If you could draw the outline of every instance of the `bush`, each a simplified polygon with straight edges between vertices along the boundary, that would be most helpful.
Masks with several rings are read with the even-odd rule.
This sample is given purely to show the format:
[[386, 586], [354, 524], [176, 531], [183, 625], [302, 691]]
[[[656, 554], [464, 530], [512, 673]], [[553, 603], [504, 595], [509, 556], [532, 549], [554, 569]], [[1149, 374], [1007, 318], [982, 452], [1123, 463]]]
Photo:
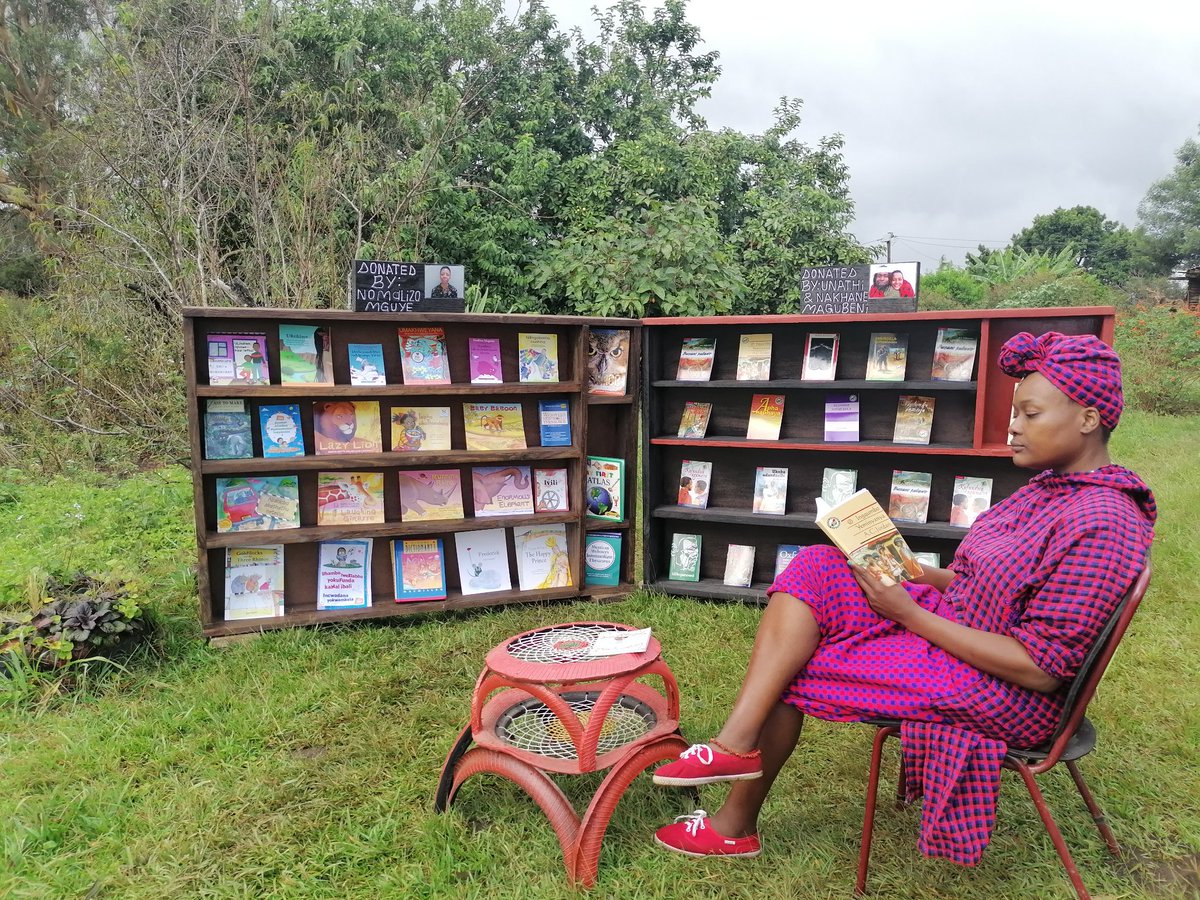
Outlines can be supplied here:
[[1124, 303], [1118, 312], [1115, 338], [1116, 348], [1122, 359], [1126, 401], [1135, 408], [1154, 413], [1185, 416], [1200, 414], [1200, 317], [1171, 305], [1133, 301]]

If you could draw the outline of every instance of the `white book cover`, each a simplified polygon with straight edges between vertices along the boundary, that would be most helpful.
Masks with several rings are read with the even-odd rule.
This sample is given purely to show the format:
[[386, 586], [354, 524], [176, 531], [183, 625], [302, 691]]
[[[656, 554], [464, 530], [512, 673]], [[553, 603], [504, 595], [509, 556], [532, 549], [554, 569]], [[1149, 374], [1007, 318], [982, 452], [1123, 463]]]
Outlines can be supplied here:
[[977, 517], [991, 506], [992, 479], [987, 477], [974, 477], [958, 475], [955, 479], [949, 523], [956, 526], [969, 527], [974, 524]]
[[371, 606], [371, 561], [372, 541], [360, 539], [321, 542], [319, 546], [317, 587], [317, 610], [360, 608]]
[[569, 511], [568, 473], [566, 468], [534, 468], [533, 472], [534, 492], [534, 513]]
[[824, 468], [822, 477], [821, 498], [830, 506], [835, 506], [850, 498], [857, 490], [857, 471], [853, 469]]
[[462, 594], [469, 595], [511, 589], [506, 530], [501, 528], [455, 533], [454, 537]]
[[521, 590], [534, 590], [573, 586], [570, 568], [565, 524], [553, 524], [520, 527], [513, 529], [518, 571], [518, 582]]
[[788, 472], [787, 467], [757, 467], [752, 505], [752, 512], [759, 513], [781, 515], [785, 513]]
[[837, 364], [840, 337], [839, 333], [812, 333], [807, 335], [801, 373], [801, 380], [835, 380]]
[[749, 587], [752, 581], [755, 552], [755, 547], [751, 545], [728, 544], [726, 566], [723, 581], [726, 586], [734, 586]]
[[284, 545], [226, 548], [224, 618], [228, 620], [279, 617], [284, 616]]

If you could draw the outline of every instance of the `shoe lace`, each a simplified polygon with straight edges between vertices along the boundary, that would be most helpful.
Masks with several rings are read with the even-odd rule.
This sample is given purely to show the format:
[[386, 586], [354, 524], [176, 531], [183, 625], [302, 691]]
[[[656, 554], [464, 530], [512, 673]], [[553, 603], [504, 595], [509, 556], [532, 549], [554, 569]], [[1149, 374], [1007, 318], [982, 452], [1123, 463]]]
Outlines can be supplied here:
[[698, 809], [692, 813], [683, 815], [676, 817], [675, 822], [686, 822], [685, 832], [694, 837], [703, 829], [706, 827], [704, 823], [708, 815], [706, 811], [702, 809]]
[[713, 760], [713, 752], [711, 748], [704, 744], [694, 744], [680, 754], [680, 758], [686, 758], [695, 757], [704, 765], [710, 765]]

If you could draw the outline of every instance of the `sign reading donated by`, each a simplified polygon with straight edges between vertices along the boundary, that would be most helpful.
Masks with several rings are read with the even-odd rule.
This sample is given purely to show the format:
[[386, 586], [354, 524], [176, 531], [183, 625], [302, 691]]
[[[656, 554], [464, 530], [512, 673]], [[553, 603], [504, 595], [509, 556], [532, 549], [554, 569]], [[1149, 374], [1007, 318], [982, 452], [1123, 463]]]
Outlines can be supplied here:
[[867, 265], [807, 267], [802, 270], [801, 298], [801, 314], [809, 315], [826, 314], [840, 315], [885, 312], [916, 312], [920, 264], [914, 262]]
[[465, 312], [465, 268], [459, 265], [411, 263], [369, 260], [354, 260], [350, 287], [352, 308], [358, 312], [387, 313], [425, 312]]

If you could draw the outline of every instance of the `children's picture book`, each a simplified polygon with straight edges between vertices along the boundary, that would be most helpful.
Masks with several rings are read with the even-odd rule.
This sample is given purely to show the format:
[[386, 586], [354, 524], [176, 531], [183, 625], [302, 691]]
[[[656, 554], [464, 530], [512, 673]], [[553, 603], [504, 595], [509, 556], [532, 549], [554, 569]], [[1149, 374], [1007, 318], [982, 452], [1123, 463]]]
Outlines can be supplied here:
[[802, 545], [788, 544], [778, 544], [775, 560], [774, 578], [778, 578], [797, 555]]
[[558, 354], [558, 334], [530, 333], [518, 332], [518, 373], [520, 382], [530, 383], [560, 382], [560, 372]]
[[681, 438], [700, 439], [705, 437], [712, 411], [712, 403], [703, 402], [685, 401], [677, 436]]
[[590, 517], [620, 521], [624, 520], [624, 460], [597, 456], [587, 456], [585, 483], [586, 514]]
[[628, 329], [591, 328], [589, 334], [587, 370], [588, 376], [588, 390], [589, 394], [624, 396], [626, 392], [630, 352], [631, 334]]
[[565, 524], [555, 524], [518, 527], [513, 530], [519, 589], [524, 591], [574, 586], [570, 566]]
[[930, 442], [936, 398], [927, 396], [901, 395], [898, 400], [897, 411], [893, 441], [897, 443], [926, 444]]
[[752, 396], [746, 438], [752, 440], [778, 440], [780, 435], [785, 401], [784, 395], [772, 395], [756, 394]]
[[836, 374], [840, 337], [839, 333], [811, 333], [806, 336], [804, 357], [802, 363], [801, 380], [835, 380]]
[[270, 385], [270, 370], [267, 355], [266, 335], [259, 333], [240, 334], [210, 334], [205, 339], [207, 347], [208, 379], [210, 385]]
[[959, 475], [955, 477], [949, 524], [957, 526], [971, 527], [980, 513], [991, 507], [992, 479], [987, 477], [973, 477]]
[[889, 514], [893, 520], [910, 523], [925, 524], [927, 520], [932, 478], [932, 473], [893, 470], [893, 475], [889, 503]]
[[682, 342], [676, 377], [679, 381], [709, 381], [711, 377], [715, 356], [716, 339], [709, 337], [685, 338]]
[[569, 406], [567, 400], [543, 400], [538, 403], [539, 425], [541, 446], [545, 447], [554, 446], [570, 446], [572, 441], [570, 423]]
[[282, 617], [284, 613], [285, 588], [284, 583], [284, 545], [270, 545], [251, 547], [226, 547], [224, 590], [224, 620]]
[[744, 334], [739, 337], [739, 353], [735, 377], [738, 381], [766, 381], [770, 379], [772, 347], [772, 333], [763, 334]]
[[473, 509], [476, 517], [530, 514], [534, 512], [533, 488], [530, 466], [498, 466], [494, 467], [477, 467], [472, 469]]
[[315, 454], [322, 455], [381, 453], [383, 449], [379, 401], [320, 400], [313, 403], [313, 425]]
[[385, 522], [384, 489], [384, 475], [380, 472], [320, 472], [317, 476], [317, 525], [348, 524], [376, 524]]
[[479, 451], [513, 449], [523, 449], [527, 446], [524, 427], [522, 406], [520, 402], [510, 403], [462, 403], [466, 449]]
[[332, 356], [330, 333], [328, 328], [322, 326], [279, 324], [280, 384], [311, 383], [333, 383]]
[[944, 327], [938, 330], [934, 351], [931, 374], [931, 380], [944, 381], [966, 382], [971, 380], [978, 343], [978, 333], [968, 329]]
[[926, 566], [934, 568], [940, 568], [941, 564], [940, 558], [940, 554], [935, 552], [921, 551], [917, 551], [913, 554], [922, 567]]
[[469, 595], [511, 589], [511, 583], [506, 532], [504, 528], [482, 530], [456, 533], [454, 537], [462, 594]]
[[503, 383], [500, 340], [495, 338], [468, 338], [468, 344], [470, 379], [472, 383]]
[[301, 425], [300, 409], [298, 404], [283, 404], [281, 405], [263, 405], [259, 407], [259, 414], [263, 453], [263, 458], [274, 458], [306, 455]]
[[906, 376], [908, 333], [872, 333], [868, 349], [865, 379], [883, 381], [903, 381]]
[[849, 500], [831, 508], [818, 499], [816, 523], [831, 541], [851, 562], [868, 570], [888, 586], [920, 576], [923, 570], [897, 528], [868, 490], [860, 489]]
[[698, 534], [687, 534], [677, 533], [672, 535], [668, 576], [670, 580], [698, 582], [700, 574], [700, 560], [702, 541], [702, 536]]
[[704, 461], [683, 460], [681, 466], [681, 473], [677, 504], [683, 506], [706, 508], [711, 484], [712, 463]]
[[568, 470], [564, 468], [533, 468], [534, 513], [569, 511]]
[[432, 539], [392, 540], [391, 545], [393, 560], [394, 594], [396, 602], [445, 599], [447, 595], [443, 541], [439, 538]]
[[585, 535], [584, 564], [585, 568], [584, 585], [615, 586], [619, 584], [621, 559], [621, 534], [613, 532], [592, 532]]
[[215, 482], [217, 533], [273, 530], [299, 528], [300, 522], [298, 477], [294, 475], [217, 478]]
[[833, 506], [845, 501], [856, 492], [857, 484], [857, 471], [853, 469], [824, 468], [822, 478], [821, 497], [828, 505]]
[[390, 413], [391, 427], [391, 447], [394, 452], [430, 452], [451, 450], [451, 424], [449, 407], [423, 407], [393, 406]]
[[408, 522], [465, 518], [461, 487], [460, 473], [458, 469], [443, 469], [439, 470], [403, 470], [398, 473], [401, 507], [401, 522]]
[[253, 458], [253, 451], [250, 414], [246, 410], [245, 400], [236, 399], [207, 399], [204, 417], [204, 459], [212, 460]]
[[752, 503], [752, 512], [757, 513], [780, 515], [786, 513], [786, 499], [788, 476], [788, 469], [784, 467], [761, 467], [756, 467], [756, 473]]
[[730, 586], [749, 587], [753, 579], [753, 570], [755, 554], [755, 547], [751, 545], [728, 544], [726, 563], [723, 580], [723, 584]]
[[829, 442], [854, 442], [859, 440], [860, 404], [859, 395], [855, 393], [828, 393], [826, 397], [824, 419], [824, 441]]
[[398, 334], [404, 384], [451, 384], [443, 327], [399, 327]]
[[324, 541], [319, 544], [317, 588], [317, 610], [366, 608], [371, 606], [371, 560], [372, 540], [355, 539], [339, 541]]
[[349, 343], [347, 349], [351, 385], [360, 386], [379, 386], [387, 384], [386, 371], [382, 344], [373, 344]]

